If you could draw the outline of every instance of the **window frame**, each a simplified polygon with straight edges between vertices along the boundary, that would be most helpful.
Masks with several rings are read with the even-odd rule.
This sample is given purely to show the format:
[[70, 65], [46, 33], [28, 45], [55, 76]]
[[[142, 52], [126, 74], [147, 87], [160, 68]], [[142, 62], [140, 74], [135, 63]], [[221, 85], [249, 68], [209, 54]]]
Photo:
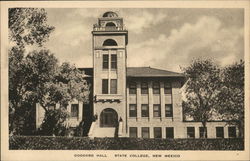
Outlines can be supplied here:
[[[102, 65], [102, 69], [107, 70], [109, 69], [109, 54], [103, 54], [103, 57], [102, 62], [103, 60]], [[105, 58], [106, 58], [106, 59], [105, 60]]]
[[[225, 127], [220, 126], [216, 127], [216, 138], [224, 138], [224, 128]], [[221, 130], [223, 131], [220, 131]]]
[[[159, 104], [153, 104], [153, 117], [161, 117], [161, 105]], [[157, 111], [158, 115], [155, 115]], [[156, 106], [157, 108], [158, 109], [155, 108]]]
[[118, 88], [117, 82], [118, 84], [117, 79], [110, 79], [110, 94], [117, 94], [117, 86]]
[[[70, 115], [71, 118], [78, 118], [79, 114], [79, 104], [71, 104], [71, 108]], [[74, 107], [78, 107], [75, 109], [77, 109], [76, 112], [72, 112], [74, 111]]]
[[[141, 117], [148, 118], [149, 116], [149, 104], [141, 104]], [[143, 107], [147, 107], [147, 110], [144, 110]], [[146, 115], [143, 114], [146, 113]], [[145, 111], [147, 112], [142, 112]]]
[[[166, 127], [166, 138], [169, 139], [174, 139], [174, 127]], [[168, 132], [171, 131], [171, 133]]]
[[[149, 93], [148, 86], [148, 82], [141, 82], [141, 94], [143, 95], [147, 95]], [[144, 87], [144, 85], [145, 85], [145, 86]]]
[[[142, 138], [150, 138], [150, 128], [148, 127], [143, 127], [142, 126], [141, 131]], [[148, 137], [144, 137], [145, 131], [147, 136]]]
[[109, 84], [109, 80], [107, 79], [102, 79], [102, 94], [109, 94], [109, 86], [108, 88]]
[[[195, 127], [187, 127], [187, 138], [195, 138]], [[191, 133], [192, 136], [190, 136]], [[189, 130], [192, 129], [191, 131]]]
[[153, 82], [153, 94], [158, 95], [160, 94], [160, 82]]
[[[129, 117], [137, 117], [137, 104], [129, 104]], [[133, 110], [131, 110], [131, 106], [132, 107], [136, 108]]]
[[[111, 70], [116, 70], [117, 68], [117, 54], [111, 54]], [[115, 60], [112, 59], [115, 58]], [[113, 67], [113, 65], [114, 65], [114, 66]]]
[[[154, 138], [162, 138], [162, 127], [154, 127]], [[157, 134], [158, 134], [158, 135], [157, 136]]]
[[[228, 137], [231, 138], [236, 138], [237, 137], [236, 128], [235, 126], [229, 126], [228, 129]], [[233, 137], [232, 135], [232, 131], [230, 131], [230, 129], [234, 129], [233, 133]]]
[[[167, 94], [172, 95], [172, 83], [170, 82], [164, 82], [164, 94]], [[169, 85], [169, 86], [168, 87], [168, 85]], [[170, 92], [169, 93], [169, 91], [170, 91]]]
[[[129, 82], [129, 94], [134, 94], [132, 95], [137, 94], [137, 83], [135, 82]], [[131, 87], [132, 87], [132, 88], [131, 89]]]
[[[165, 117], [173, 117], [173, 104], [165, 104]], [[167, 107], [170, 107], [170, 109], [168, 112]]]
[[[206, 139], [208, 134], [207, 127], [203, 128], [205, 127], [199, 127], [199, 138], [204, 138], [203, 135], [203, 134], [205, 131], [204, 130], [206, 129], [206, 133], [205, 137]], [[203, 129], [203, 130], [202, 131], [202, 129]]]
[[[132, 138], [138, 138], [138, 128], [136, 127], [129, 127], [129, 137]], [[135, 134], [135, 136], [132, 135]], [[132, 131], [132, 129], [133, 129], [133, 130]], [[134, 130], [136, 131], [133, 131]], [[135, 133], [132, 133], [133, 132]]]

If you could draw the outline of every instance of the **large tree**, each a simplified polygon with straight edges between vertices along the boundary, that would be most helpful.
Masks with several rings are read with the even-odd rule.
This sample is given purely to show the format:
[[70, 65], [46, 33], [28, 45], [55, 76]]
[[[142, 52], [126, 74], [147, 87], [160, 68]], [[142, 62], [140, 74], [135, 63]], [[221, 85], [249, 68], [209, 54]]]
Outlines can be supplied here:
[[218, 106], [217, 111], [221, 114], [222, 118], [231, 121], [228, 123], [232, 124], [236, 124], [238, 127], [239, 131], [239, 135], [240, 137], [244, 137], [244, 63], [245, 62], [241, 61], [228, 66], [223, 69], [222, 74], [222, 84], [223, 84], [220, 95], [219, 96], [219, 105], [221, 106]]
[[219, 96], [221, 86], [220, 79], [219, 74], [220, 76], [220, 68], [213, 63], [213, 61], [209, 60], [205, 60], [197, 59], [199, 60], [194, 60], [189, 67], [184, 68], [184, 72], [186, 76], [187, 80], [185, 87], [186, 100], [183, 103], [183, 108], [185, 115], [192, 117], [193, 120], [201, 122], [204, 128], [203, 136], [204, 138], [207, 134], [206, 125], [207, 121], [211, 120], [212, 119], [215, 107], [218, 105], [218, 94]]

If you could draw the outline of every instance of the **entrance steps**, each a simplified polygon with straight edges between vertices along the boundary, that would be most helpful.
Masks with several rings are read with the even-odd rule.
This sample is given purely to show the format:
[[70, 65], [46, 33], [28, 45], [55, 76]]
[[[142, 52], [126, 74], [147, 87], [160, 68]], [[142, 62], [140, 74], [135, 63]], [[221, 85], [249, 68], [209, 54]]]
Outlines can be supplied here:
[[93, 138], [96, 137], [115, 137], [116, 129], [115, 127], [98, 127], [95, 122], [92, 122], [92, 123], [89, 133], [89, 137]]

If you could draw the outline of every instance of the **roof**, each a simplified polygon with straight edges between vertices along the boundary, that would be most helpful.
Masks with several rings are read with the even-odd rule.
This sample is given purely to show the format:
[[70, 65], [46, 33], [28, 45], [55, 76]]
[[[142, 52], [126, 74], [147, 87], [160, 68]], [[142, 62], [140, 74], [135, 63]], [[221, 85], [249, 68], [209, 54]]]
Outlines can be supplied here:
[[[127, 67], [127, 77], [179, 77], [184, 78], [184, 74], [179, 73], [166, 70], [159, 69], [148, 67]], [[79, 70], [84, 71], [86, 75], [93, 76], [93, 68], [78, 68]]]
[[159, 69], [148, 67], [127, 67], [127, 77], [184, 77], [184, 74], [179, 73], [166, 70]]

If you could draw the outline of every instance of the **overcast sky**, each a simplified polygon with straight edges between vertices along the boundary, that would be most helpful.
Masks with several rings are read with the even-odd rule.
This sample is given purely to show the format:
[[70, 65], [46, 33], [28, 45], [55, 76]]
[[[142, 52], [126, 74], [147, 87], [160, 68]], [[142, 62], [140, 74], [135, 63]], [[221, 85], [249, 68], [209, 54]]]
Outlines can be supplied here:
[[148, 66], [180, 72], [180, 66], [185, 67], [195, 58], [211, 58], [221, 65], [227, 65], [244, 58], [244, 14], [242, 9], [157, 9], [104, 9], [51, 9], [46, 9], [48, 14], [48, 23], [56, 28], [46, 45], [47, 48], [50, 49], [61, 62], [66, 61], [73, 63], [78, 67], [92, 67], [92, 37], [91, 32], [93, 28], [93, 24], [97, 23], [97, 18], [102, 16], [104, 12], [109, 10], [117, 12], [119, 16], [124, 18], [124, 22], [129, 32], [128, 52], [128, 66]]

